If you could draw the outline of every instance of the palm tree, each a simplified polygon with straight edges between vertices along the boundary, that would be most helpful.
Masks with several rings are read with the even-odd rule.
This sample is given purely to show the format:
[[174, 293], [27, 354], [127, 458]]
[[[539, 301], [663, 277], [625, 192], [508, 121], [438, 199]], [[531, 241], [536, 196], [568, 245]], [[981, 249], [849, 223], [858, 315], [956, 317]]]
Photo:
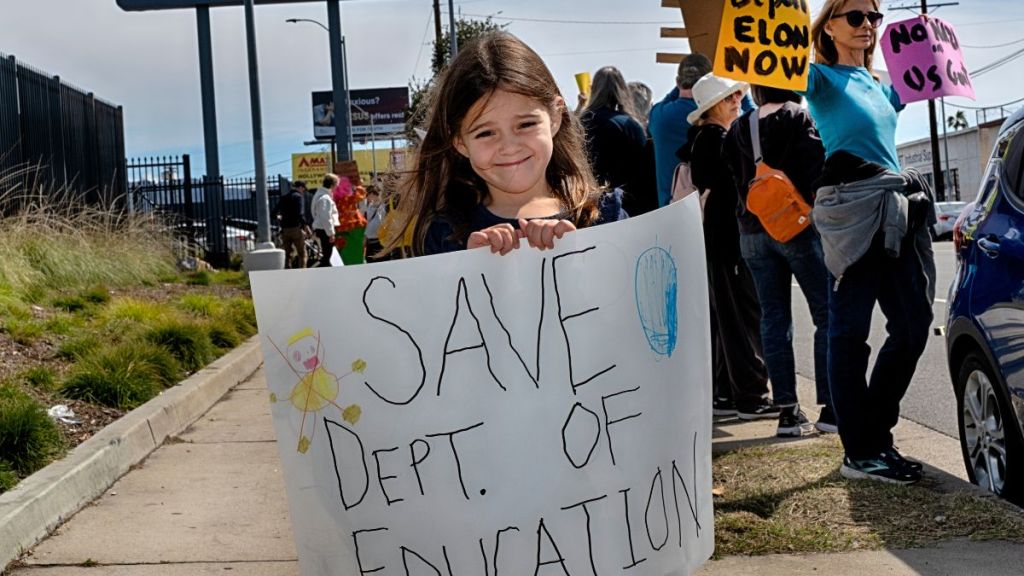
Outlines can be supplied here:
[[957, 111], [955, 115], [947, 117], [947, 126], [954, 130], [957, 130], [968, 127], [968, 121], [963, 111]]

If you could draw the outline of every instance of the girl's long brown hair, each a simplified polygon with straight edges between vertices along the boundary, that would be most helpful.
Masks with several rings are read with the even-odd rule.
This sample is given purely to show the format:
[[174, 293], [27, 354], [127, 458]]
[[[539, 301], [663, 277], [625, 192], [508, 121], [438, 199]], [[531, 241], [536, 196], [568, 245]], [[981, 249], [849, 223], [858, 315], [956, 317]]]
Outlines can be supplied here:
[[[463, 243], [470, 234], [470, 219], [477, 206], [488, 197], [487, 185], [473, 170], [468, 160], [455, 149], [454, 143], [467, 114], [476, 103], [499, 89], [529, 97], [544, 104], [553, 115], [561, 115], [561, 125], [553, 140], [553, 154], [546, 171], [546, 180], [577, 226], [589, 226], [597, 217], [597, 185], [585, 153], [583, 131], [578, 119], [564, 105], [554, 106], [560, 95], [554, 78], [539, 56], [519, 39], [505, 32], [491, 32], [463, 47], [438, 80], [429, 99], [429, 110], [426, 131], [415, 157], [413, 170], [407, 174], [400, 186], [400, 230], [413, 229], [413, 252], [422, 255], [427, 229], [436, 218], [443, 217], [452, 225], [455, 239]], [[385, 252], [399, 245], [402, 235], [401, 231], [389, 237]]]
[[[814, 62], [821, 64], [834, 65], [838, 62], [838, 50], [833, 40], [825, 31], [825, 26], [835, 14], [842, 13], [849, 0], [827, 0], [811, 26], [811, 36], [815, 52]], [[878, 40], [877, 31], [869, 48], [865, 50], [863, 66], [873, 74], [872, 64], [874, 51]], [[880, 10], [879, 0], [871, 0], [875, 10]]]

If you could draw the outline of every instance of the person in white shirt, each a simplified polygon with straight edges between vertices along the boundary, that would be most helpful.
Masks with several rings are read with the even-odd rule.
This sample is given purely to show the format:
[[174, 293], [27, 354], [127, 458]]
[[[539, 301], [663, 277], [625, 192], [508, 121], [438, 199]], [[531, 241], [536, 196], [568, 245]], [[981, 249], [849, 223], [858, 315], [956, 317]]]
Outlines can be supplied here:
[[334, 246], [335, 228], [340, 223], [338, 210], [332, 195], [332, 191], [339, 183], [339, 178], [333, 174], [326, 174], [323, 180], [322, 185], [317, 191], [312, 202], [313, 229], [321, 247], [321, 258], [318, 267], [330, 267]]

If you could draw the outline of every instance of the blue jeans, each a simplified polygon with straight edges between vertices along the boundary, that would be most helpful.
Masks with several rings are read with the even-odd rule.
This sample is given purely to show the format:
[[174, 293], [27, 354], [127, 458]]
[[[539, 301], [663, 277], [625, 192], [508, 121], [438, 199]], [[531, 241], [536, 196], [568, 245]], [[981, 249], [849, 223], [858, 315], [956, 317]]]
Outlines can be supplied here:
[[791, 278], [795, 277], [807, 301], [815, 328], [814, 339], [814, 358], [817, 404], [831, 405], [827, 364], [828, 340], [828, 274], [824, 264], [821, 243], [815, 231], [809, 228], [787, 243], [780, 243], [765, 233], [740, 235], [742, 255], [753, 276], [762, 312], [760, 325], [765, 363], [771, 381], [774, 400], [777, 405], [797, 404], [795, 365], [793, 346], [793, 326], [791, 308]]
[[[838, 281], [830, 275], [829, 304], [829, 376], [840, 435], [847, 456], [853, 459], [873, 458], [893, 445], [892, 429], [899, 420], [899, 404], [909, 385], [927, 341], [933, 316], [928, 270], [934, 271], [934, 260], [927, 232], [923, 229], [916, 234], [910, 233], [903, 241], [899, 258], [894, 258], [886, 252], [881, 234], [877, 235], [867, 253], [845, 271]], [[868, 381], [866, 374], [870, 350], [867, 343], [873, 311], [876, 301], [886, 319], [887, 339], [879, 351]]]

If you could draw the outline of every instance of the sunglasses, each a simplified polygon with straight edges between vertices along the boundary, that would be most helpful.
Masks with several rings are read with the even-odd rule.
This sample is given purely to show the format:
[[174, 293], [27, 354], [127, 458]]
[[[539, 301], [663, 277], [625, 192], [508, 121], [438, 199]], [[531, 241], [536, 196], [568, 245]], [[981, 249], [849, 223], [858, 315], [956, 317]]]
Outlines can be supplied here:
[[866, 12], [853, 10], [833, 15], [830, 19], [845, 17], [847, 22], [851, 27], [856, 28], [861, 27], [866, 19], [873, 28], [877, 28], [880, 24], [884, 17], [882, 13], [875, 11]]

